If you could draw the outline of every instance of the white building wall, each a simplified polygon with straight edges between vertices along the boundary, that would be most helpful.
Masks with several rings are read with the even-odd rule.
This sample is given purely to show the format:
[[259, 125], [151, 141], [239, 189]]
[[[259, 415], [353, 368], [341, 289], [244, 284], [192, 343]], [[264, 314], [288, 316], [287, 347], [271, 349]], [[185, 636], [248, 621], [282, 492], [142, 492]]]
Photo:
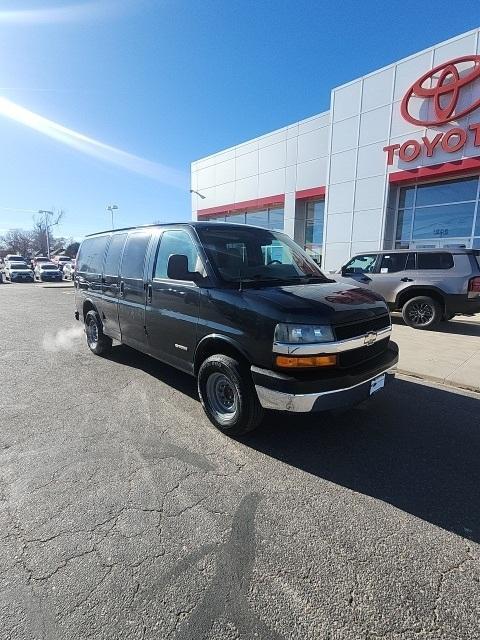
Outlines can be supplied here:
[[197, 211], [214, 207], [235, 204], [281, 194], [285, 194], [285, 231], [293, 237], [294, 233], [295, 207], [295, 195], [297, 191], [317, 187], [326, 183], [329, 128], [329, 116], [328, 112], [301, 121], [250, 141], [192, 163], [192, 189], [202, 194], [204, 199], [192, 193], [192, 218], [197, 220]]

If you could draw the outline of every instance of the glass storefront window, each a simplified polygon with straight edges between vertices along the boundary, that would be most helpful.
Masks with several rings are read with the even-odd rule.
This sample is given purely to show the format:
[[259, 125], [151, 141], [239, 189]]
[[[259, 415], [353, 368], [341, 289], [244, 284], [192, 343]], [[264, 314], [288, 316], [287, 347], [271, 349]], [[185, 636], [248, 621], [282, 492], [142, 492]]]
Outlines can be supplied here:
[[397, 224], [396, 237], [397, 242], [403, 241], [404, 242], [409, 242], [411, 235], [411, 231], [413, 216], [413, 209], [405, 209], [398, 212]]
[[245, 212], [240, 212], [242, 213], [232, 213], [226, 214], [225, 218], [225, 222], [233, 223], [238, 224], [245, 224]]
[[431, 238], [439, 238], [446, 237], [450, 238], [470, 236], [472, 232], [473, 217], [475, 208], [475, 203], [467, 203], [463, 204], [443, 205], [429, 207], [425, 207], [416, 209], [412, 236], [413, 240]]
[[459, 180], [452, 180], [444, 182], [420, 185], [417, 188], [415, 207], [426, 206], [437, 204], [442, 204], [448, 202], [456, 202], [473, 201], [476, 199], [478, 180], [476, 177]]
[[320, 266], [322, 261], [323, 240], [324, 218], [325, 203], [323, 199], [306, 202], [305, 242], [305, 250]]
[[399, 208], [405, 208], [412, 207], [414, 202], [415, 187], [410, 187], [402, 188], [400, 192], [399, 201]]
[[265, 210], [246, 211], [231, 213], [225, 213], [217, 215], [210, 219], [215, 222], [225, 222], [237, 224], [247, 224], [267, 228], [273, 230], [284, 231], [284, 211], [283, 207], [273, 207]]
[[[473, 236], [480, 235], [480, 216], [476, 213], [478, 206], [479, 177], [475, 176], [467, 178], [405, 187], [400, 189], [395, 237], [395, 248], [404, 248], [424, 246], [439, 247], [448, 245], [473, 246]], [[476, 231], [473, 231], [475, 218]]]
[[284, 208], [273, 208], [269, 210], [269, 229], [279, 231], [284, 231]]

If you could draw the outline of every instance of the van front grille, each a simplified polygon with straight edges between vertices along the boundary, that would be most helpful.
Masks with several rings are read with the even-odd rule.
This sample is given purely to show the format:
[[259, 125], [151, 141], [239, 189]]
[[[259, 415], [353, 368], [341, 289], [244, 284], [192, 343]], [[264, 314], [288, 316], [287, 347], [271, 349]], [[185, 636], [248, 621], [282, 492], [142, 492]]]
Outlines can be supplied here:
[[345, 340], [361, 336], [373, 331], [378, 331], [390, 327], [391, 322], [389, 314], [384, 315], [376, 318], [349, 324], [334, 326], [335, 336], [337, 340]]
[[365, 346], [348, 351], [342, 352], [339, 354], [338, 365], [341, 368], [349, 368], [363, 363], [378, 356], [388, 349], [389, 338], [385, 338], [369, 346]]

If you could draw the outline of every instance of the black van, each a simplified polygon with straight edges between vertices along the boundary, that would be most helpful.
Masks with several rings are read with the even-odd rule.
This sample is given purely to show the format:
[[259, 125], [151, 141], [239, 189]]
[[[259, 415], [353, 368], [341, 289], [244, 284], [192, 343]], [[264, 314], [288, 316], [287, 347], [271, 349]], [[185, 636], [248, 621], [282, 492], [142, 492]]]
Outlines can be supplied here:
[[239, 435], [255, 428], [261, 421], [263, 408], [295, 412], [311, 412], [352, 406], [375, 394], [391, 379], [398, 359], [398, 347], [390, 340], [391, 324], [389, 311], [382, 297], [368, 290], [328, 279], [310, 257], [285, 234], [246, 225], [206, 222], [192, 223], [147, 226], [90, 235], [83, 241], [79, 250], [75, 280], [76, 319], [84, 321], [88, 347], [98, 355], [112, 348], [112, 340], [117, 340], [197, 377], [199, 397], [211, 422], [226, 434]]

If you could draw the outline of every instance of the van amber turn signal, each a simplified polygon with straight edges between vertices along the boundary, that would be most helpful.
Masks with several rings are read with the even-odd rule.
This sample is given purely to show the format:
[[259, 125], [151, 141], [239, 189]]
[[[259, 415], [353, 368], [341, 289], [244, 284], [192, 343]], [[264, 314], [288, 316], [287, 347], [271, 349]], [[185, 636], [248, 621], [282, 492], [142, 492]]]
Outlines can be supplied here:
[[322, 367], [335, 366], [337, 363], [337, 355], [324, 355], [322, 356], [305, 356], [301, 357], [281, 356], [277, 356], [275, 361], [277, 366], [283, 368], [305, 368]]

